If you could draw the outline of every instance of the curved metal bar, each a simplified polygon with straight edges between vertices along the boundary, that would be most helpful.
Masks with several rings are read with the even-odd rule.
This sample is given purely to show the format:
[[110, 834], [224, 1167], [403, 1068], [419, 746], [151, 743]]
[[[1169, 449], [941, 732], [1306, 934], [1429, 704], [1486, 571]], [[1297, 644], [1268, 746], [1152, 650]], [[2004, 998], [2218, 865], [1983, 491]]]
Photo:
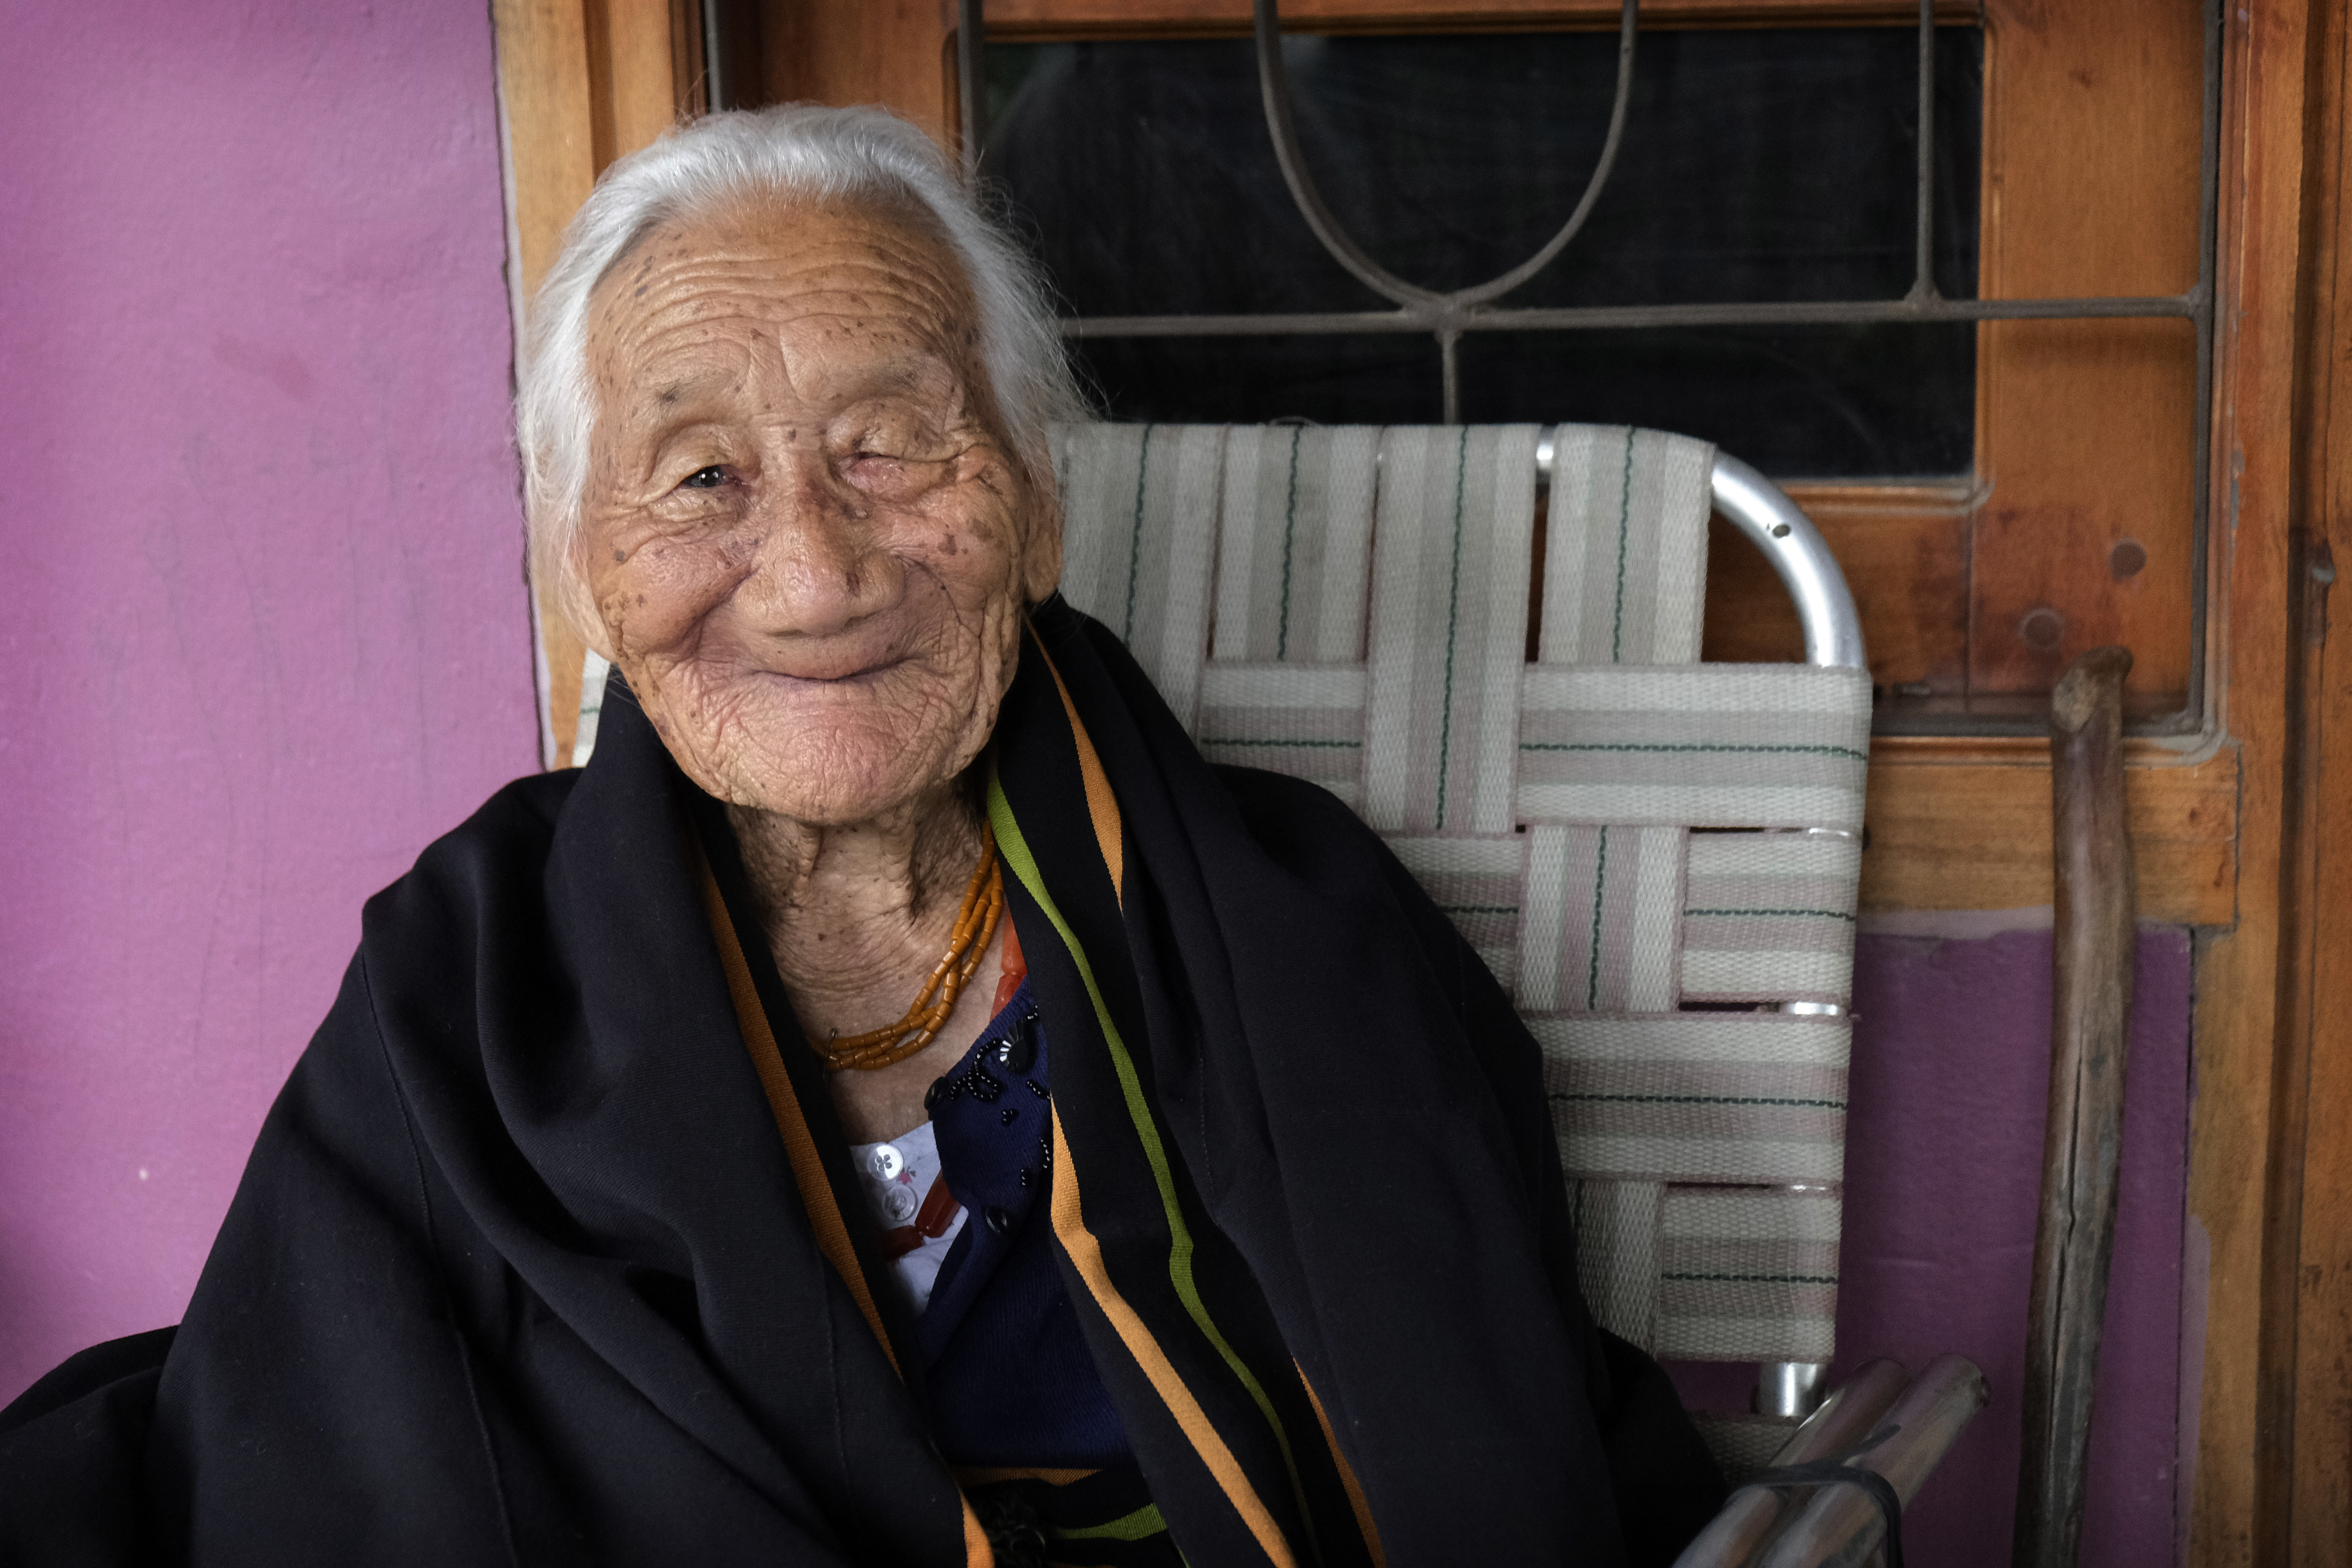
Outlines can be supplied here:
[[[1781, 489], [1748, 463], [1717, 451], [1709, 485], [1713, 507], [1764, 553], [1795, 602], [1803, 634], [1807, 664], [1826, 667], [1868, 668], [1857, 608], [1836, 559], [1812, 521]], [[1555, 426], [1546, 426], [1539, 432], [1536, 458], [1538, 488], [1549, 489], [1556, 455]]]
[[1326, 249], [1348, 270], [1375, 292], [1401, 305], [1437, 306], [1444, 302], [1443, 295], [1410, 283], [1387, 271], [1353, 243], [1327, 207], [1306, 168], [1293, 121], [1286, 71], [1281, 58], [1277, 0], [1253, 0], [1259, 79], [1265, 114], [1279, 165], [1297, 206]]
[[1282, 58], [1278, 0], [1254, 0], [1254, 19], [1262, 100], [1277, 162], [1296, 204], [1320, 242], [1339, 264], [1376, 293], [1402, 306], [1453, 310], [1486, 303], [1517, 288], [1550, 263], [1583, 226], [1613, 168], [1630, 101], [1638, 0], [1623, 0], [1617, 80], [1605, 143], [1583, 194], [1566, 224], [1532, 258], [1496, 278], [1461, 290], [1443, 292], [1416, 286], [1384, 268], [1351, 239], [1325, 204], [1307, 168], [1295, 127], [1288, 78]]
[[1784, 492], [1748, 463], [1717, 452], [1710, 479], [1714, 508], [1763, 552], [1797, 605], [1808, 664], [1867, 668], [1864, 645], [1856, 605], [1837, 561], [1813, 523]]
[[1638, 0], [1623, 0], [1617, 72], [1610, 122], [1601, 151], [1583, 193], [1567, 222], [1543, 247], [1518, 267], [1486, 283], [1454, 293], [1452, 301], [1462, 306], [1483, 304], [1509, 292], [1544, 269], [1580, 231], [1612, 173], [1628, 113], [1634, 62]]

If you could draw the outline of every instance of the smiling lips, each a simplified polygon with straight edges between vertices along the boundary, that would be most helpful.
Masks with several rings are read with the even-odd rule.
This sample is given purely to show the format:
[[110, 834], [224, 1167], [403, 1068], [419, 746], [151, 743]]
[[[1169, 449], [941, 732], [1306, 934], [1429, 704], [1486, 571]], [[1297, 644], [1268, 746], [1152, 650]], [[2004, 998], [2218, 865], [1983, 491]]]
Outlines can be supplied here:
[[793, 686], [838, 686], [860, 684], [886, 675], [906, 662], [905, 656], [895, 652], [878, 657], [856, 656], [809, 660], [808, 668], [798, 669], [762, 669], [757, 674]]

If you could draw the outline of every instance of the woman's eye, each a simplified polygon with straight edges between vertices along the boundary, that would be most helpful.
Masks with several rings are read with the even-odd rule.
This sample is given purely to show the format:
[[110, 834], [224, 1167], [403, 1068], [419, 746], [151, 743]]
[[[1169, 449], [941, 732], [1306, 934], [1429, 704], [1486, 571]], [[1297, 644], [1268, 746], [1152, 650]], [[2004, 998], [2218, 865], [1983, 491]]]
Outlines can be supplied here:
[[725, 473], [722, 466], [711, 465], [697, 470], [683, 480], [681, 488], [706, 489], [718, 488], [725, 482]]

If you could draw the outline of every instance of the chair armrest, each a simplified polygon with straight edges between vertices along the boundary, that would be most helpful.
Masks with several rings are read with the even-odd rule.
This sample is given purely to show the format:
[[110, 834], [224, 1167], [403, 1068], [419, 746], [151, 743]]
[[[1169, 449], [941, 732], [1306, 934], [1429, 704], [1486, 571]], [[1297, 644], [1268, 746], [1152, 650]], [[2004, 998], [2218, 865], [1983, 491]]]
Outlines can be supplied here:
[[[1774, 1467], [1782, 1467], [1825, 1459], [1856, 1447], [1870, 1436], [1911, 1383], [1907, 1371], [1892, 1360], [1875, 1360], [1861, 1367], [1800, 1426], [1771, 1460]], [[1720, 1513], [1679, 1555], [1675, 1568], [1741, 1568], [1788, 1514], [1802, 1503], [1804, 1497], [1759, 1488], [1735, 1491]]]
[[[1893, 1428], [1893, 1436], [1852, 1462], [1883, 1475], [1906, 1504], [1990, 1396], [1981, 1371], [1965, 1357], [1948, 1353], [1934, 1360], [1885, 1416], [1883, 1426]], [[1819, 1489], [1799, 1516], [1762, 1555], [1761, 1568], [1859, 1568], [1884, 1542], [1885, 1522], [1874, 1501], [1858, 1487], [1833, 1485]]]

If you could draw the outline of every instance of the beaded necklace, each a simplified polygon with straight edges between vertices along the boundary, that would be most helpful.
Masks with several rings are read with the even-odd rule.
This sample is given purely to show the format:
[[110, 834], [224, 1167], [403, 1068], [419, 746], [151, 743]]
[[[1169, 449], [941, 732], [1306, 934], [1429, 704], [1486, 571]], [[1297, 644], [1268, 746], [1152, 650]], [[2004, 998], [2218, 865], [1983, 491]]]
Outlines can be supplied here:
[[929, 976], [908, 1011], [897, 1024], [855, 1036], [812, 1042], [831, 1071], [880, 1069], [915, 1056], [931, 1045], [985, 956], [1004, 910], [1002, 871], [992, 827], [983, 823], [982, 853], [966, 889], [946, 953]]

